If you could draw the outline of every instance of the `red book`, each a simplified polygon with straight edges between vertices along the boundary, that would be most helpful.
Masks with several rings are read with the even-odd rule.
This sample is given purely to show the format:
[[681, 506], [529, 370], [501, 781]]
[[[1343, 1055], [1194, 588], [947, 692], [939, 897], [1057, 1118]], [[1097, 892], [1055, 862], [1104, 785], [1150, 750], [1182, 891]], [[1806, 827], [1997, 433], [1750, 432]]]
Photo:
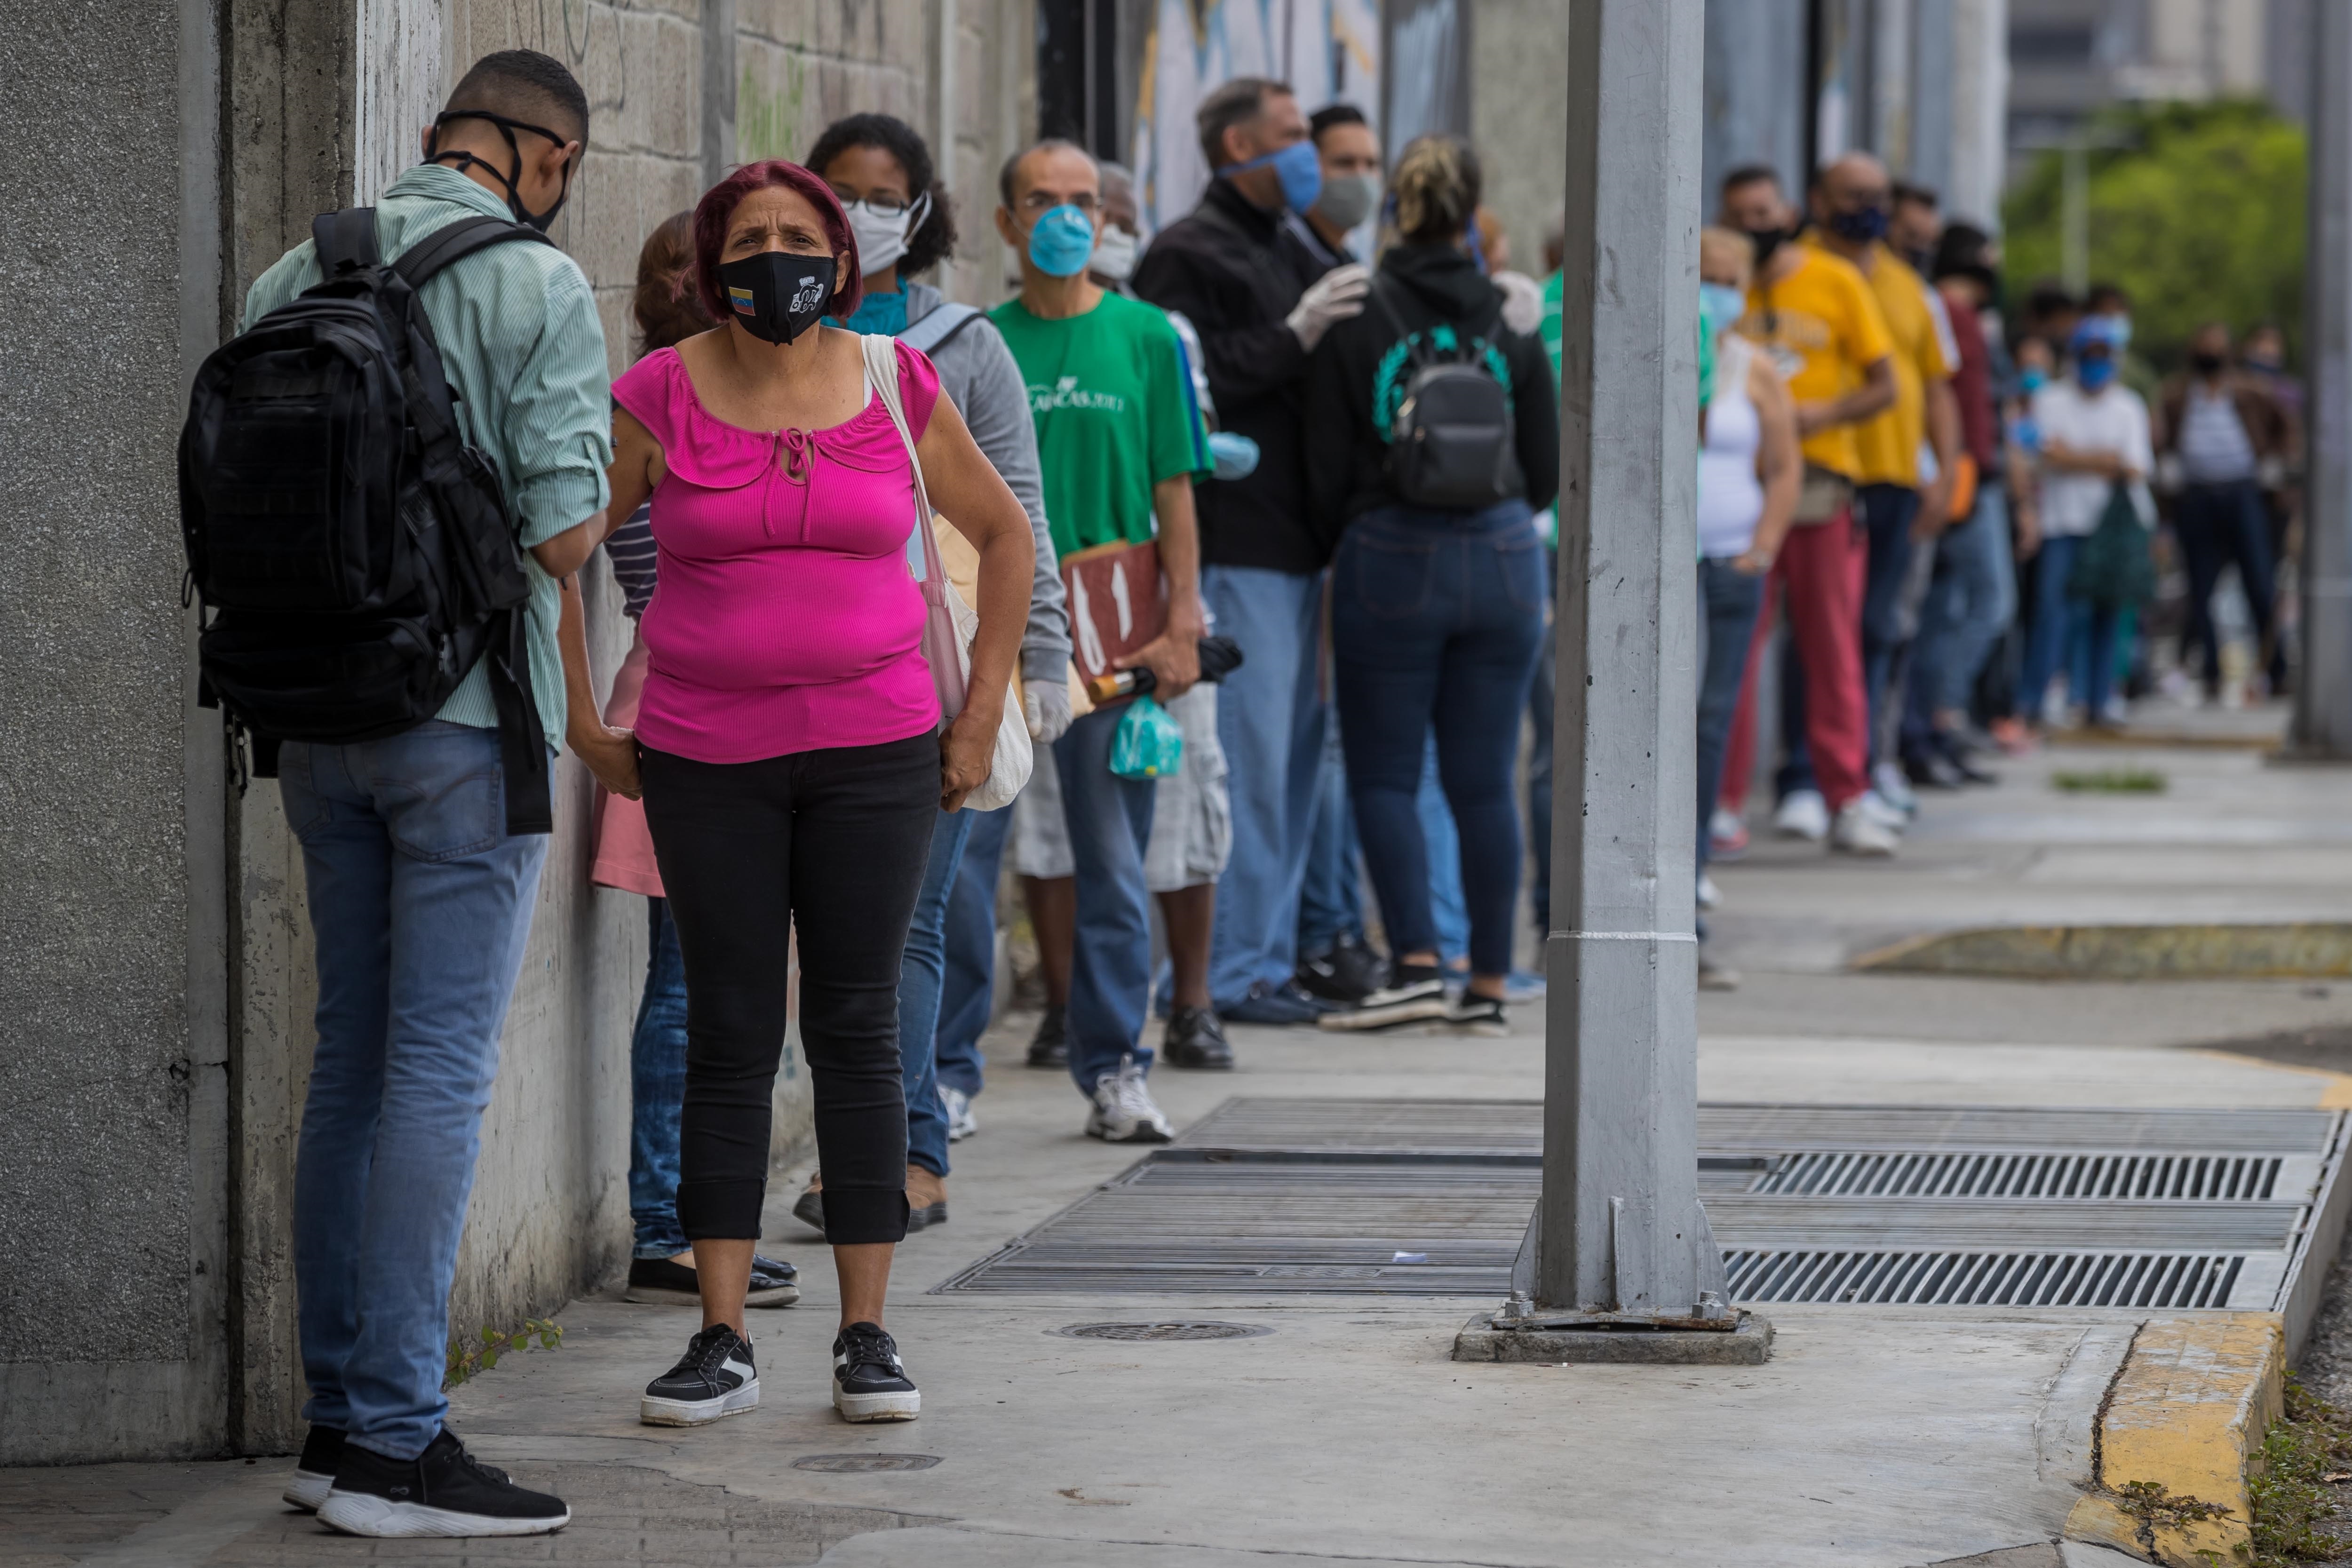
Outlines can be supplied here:
[[1060, 567], [1067, 595], [1073, 642], [1073, 660], [1083, 682], [1112, 672], [1116, 659], [1129, 655], [1163, 635], [1168, 606], [1155, 540], [1138, 542], [1105, 544], [1076, 552], [1061, 559]]

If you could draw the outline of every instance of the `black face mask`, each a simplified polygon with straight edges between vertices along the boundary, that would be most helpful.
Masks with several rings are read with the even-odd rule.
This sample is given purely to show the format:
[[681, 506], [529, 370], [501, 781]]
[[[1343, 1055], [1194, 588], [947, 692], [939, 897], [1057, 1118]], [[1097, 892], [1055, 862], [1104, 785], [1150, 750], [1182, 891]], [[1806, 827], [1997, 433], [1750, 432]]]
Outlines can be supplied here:
[[836, 265], [834, 257], [766, 251], [719, 266], [717, 272], [734, 320], [756, 337], [773, 343], [789, 344], [824, 316], [833, 294]]
[[497, 126], [515, 156], [515, 167], [511, 174], [467, 151], [430, 152], [425, 161], [430, 163], [447, 163], [458, 170], [478, 166], [505, 188], [509, 208], [517, 221], [545, 233], [565, 202], [572, 164], [568, 159], [557, 201], [542, 212], [533, 213], [523, 205], [520, 196], [520, 183], [525, 164], [515, 133], [519, 130], [544, 138], [560, 148], [569, 140], [548, 129], [514, 120], [486, 110], [450, 110], [438, 115], [435, 121], [436, 142], [439, 130], [450, 121], [464, 119], [484, 120]]
[[2225, 356], [2211, 353], [2195, 353], [2190, 355], [2189, 363], [2198, 375], [2210, 377], [2218, 374], [2226, 365]]
[[1746, 230], [1754, 247], [1754, 266], [1760, 270], [1790, 236], [1784, 226]]

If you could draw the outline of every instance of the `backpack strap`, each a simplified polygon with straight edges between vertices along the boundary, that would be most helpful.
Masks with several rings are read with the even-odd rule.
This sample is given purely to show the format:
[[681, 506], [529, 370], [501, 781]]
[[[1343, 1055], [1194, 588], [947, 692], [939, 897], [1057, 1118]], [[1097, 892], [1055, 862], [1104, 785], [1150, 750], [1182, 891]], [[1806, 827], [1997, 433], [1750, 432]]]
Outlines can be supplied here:
[[975, 307], [959, 302], [944, 301], [898, 335], [898, 341], [928, 355], [934, 355], [982, 313]]
[[372, 268], [381, 265], [373, 207], [357, 206], [315, 216], [312, 225], [312, 238], [323, 277], [329, 278], [356, 268]]
[[1417, 367], [1423, 367], [1430, 363], [1426, 341], [1417, 341], [1400, 315], [1384, 287], [1388, 279], [1375, 273], [1369, 289], [1369, 295], [1407, 351], [1409, 362]]
[[414, 290], [446, 267], [479, 250], [508, 242], [525, 241], [552, 246], [554, 242], [545, 234], [529, 226], [485, 215], [459, 220], [436, 230], [405, 250], [394, 264], [394, 268]]

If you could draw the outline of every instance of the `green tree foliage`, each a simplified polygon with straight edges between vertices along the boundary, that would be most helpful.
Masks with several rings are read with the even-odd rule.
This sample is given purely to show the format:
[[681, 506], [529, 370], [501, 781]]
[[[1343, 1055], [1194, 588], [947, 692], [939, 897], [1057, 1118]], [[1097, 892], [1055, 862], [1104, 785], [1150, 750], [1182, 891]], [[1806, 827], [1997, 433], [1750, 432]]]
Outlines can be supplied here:
[[[2120, 106], [2103, 114], [2092, 126], [2093, 138], [2124, 143], [2088, 153], [2089, 276], [2122, 285], [2133, 296], [2134, 349], [2162, 363], [2175, 363], [2193, 328], [2208, 320], [2224, 320], [2240, 334], [2258, 321], [2275, 320], [2284, 327], [2292, 353], [2299, 349], [2306, 223], [2306, 145], [2304, 132], [2257, 101], [2228, 100], [2210, 103]], [[2011, 300], [2062, 271], [2063, 176], [2061, 153], [2047, 151], [2004, 201], [2006, 280]]]

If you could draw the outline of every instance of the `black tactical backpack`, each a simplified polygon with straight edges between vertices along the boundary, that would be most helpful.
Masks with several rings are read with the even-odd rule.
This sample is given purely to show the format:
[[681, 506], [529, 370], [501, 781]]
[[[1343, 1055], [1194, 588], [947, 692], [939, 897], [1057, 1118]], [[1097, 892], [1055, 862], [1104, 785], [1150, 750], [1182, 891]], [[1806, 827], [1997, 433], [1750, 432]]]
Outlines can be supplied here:
[[1427, 332], [1417, 336], [1407, 330], [1384, 291], [1385, 279], [1375, 279], [1370, 293], [1407, 348], [1411, 370], [1391, 425], [1388, 469], [1398, 493], [1409, 505], [1444, 510], [1477, 510], [1506, 500], [1523, 489], [1517, 464], [1514, 423], [1507, 393], [1485, 363], [1485, 336], [1495, 323], [1474, 334], [1466, 322], [1454, 326], [1457, 347], [1449, 352], [1434, 348]]
[[191, 582], [207, 616], [199, 637], [200, 702], [220, 706], [253, 741], [254, 772], [273, 774], [280, 742], [347, 743], [390, 737], [430, 720], [478, 661], [486, 665], [499, 722], [509, 833], [551, 831], [548, 755], [532, 694], [524, 631], [530, 584], [494, 467], [462, 438], [431, 325], [415, 292], [430, 276], [478, 250], [507, 242], [552, 243], [536, 229], [488, 216], [464, 219], [430, 234], [387, 268], [381, 262], [372, 207], [320, 215], [312, 225], [322, 280], [215, 351], [197, 373], [178, 453], [182, 520]]

